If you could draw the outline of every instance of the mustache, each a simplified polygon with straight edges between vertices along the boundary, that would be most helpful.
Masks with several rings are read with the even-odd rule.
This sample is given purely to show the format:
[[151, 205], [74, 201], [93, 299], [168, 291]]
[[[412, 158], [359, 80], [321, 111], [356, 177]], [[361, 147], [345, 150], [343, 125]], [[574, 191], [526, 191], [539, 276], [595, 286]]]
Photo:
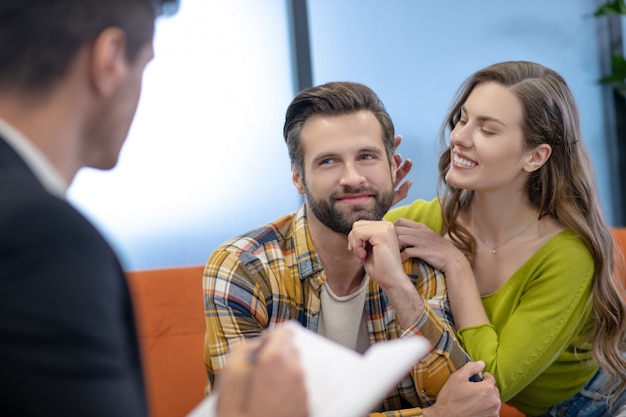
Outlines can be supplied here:
[[367, 193], [375, 196], [379, 195], [377, 191], [368, 187], [360, 187], [344, 186], [341, 192], [332, 193], [331, 198], [336, 199], [343, 196], [349, 195]]

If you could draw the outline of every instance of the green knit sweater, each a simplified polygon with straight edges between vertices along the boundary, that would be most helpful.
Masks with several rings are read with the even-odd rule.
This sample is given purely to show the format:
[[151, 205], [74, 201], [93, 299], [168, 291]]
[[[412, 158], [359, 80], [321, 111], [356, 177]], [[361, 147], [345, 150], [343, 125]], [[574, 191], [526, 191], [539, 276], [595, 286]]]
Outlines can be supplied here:
[[[494, 375], [502, 399], [529, 415], [538, 415], [547, 411], [550, 407], [571, 397], [578, 392], [597, 370], [597, 366], [591, 357], [590, 346], [583, 341], [583, 336], [588, 333], [592, 312], [591, 291], [594, 267], [590, 252], [582, 241], [571, 231], [564, 231], [552, 238], [540, 249], [494, 293], [482, 297], [482, 302], [491, 323], [458, 329], [458, 337], [473, 360], [483, 360], [486, 364], [485, 370]], [[401, 217], [421, 222], [441, 235], [442, 227], [441, 207], [438, 200], [426, 201], [417, 199], [412, 204], [392, 209], [385, 218], [391, 222]]]

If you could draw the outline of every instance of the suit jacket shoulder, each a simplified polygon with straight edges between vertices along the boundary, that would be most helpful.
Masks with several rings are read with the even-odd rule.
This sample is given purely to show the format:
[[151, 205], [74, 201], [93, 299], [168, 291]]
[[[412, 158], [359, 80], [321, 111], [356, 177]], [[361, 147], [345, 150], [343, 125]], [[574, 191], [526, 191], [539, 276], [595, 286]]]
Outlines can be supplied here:
[[0, 356], [6, 362], [0, 375], [0, 414], [27, 416], [50, 414], [102, 416], [146, 416], [144, 387], [132, 307], [123, 269], [111, 247], [91, 223], [66, 201], [48, 193], [16, 153], [0, 139]]

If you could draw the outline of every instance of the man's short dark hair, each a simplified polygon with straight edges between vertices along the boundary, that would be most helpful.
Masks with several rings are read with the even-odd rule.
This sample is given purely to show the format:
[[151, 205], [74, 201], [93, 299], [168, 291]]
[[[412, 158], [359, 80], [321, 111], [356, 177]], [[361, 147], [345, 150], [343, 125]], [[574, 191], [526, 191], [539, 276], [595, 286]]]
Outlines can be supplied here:
[[152, 38], [154, 30], [154, 21], [160, 15], [174, 13], [178, 8], [179, 0], [1, 0], [0, 5], [0, 89], [9, 88], [36, 91], [46, 89], [65, 74], [72, 60], [81, 47], [92, 41], [107, 27], [118, 27], [126, 33], [126, 56], [131, 61], [135, 58], [142, 46]]
[[352, 82], [331, 82], [302, 90], [292, 101], [287, 109], [283, 131], [284, 138], [287, 145], [291, 162], [297, 171], [304, 175], [303, 160], [303, 152], [300, 140], [301, 132], [305, 122], [309, 117], [316, 114], [334, 116], [350, 114], [363, 110], [372, 112], [380, 123], [383, 137], [382, 138], [389, 162], [391, 162], [395, 149], [394, 145], [394, 125], [383, 103], [373, 90], [363, 84]]

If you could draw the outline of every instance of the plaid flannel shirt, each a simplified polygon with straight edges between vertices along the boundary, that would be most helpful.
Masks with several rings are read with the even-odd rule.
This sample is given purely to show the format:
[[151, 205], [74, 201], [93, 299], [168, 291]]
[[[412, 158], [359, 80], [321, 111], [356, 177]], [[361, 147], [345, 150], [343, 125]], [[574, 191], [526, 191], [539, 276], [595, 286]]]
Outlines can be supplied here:
[[[209, 379], [208, 392], [214, 383], [215, 376], [223, 368], [232, 344], [242, 339], [257, 336], [264, 330], [287, 320], [297, 320], [308, 329], [317, 332], [319, 314], [321, 309], [320, 288], [325, 282], [325, 271], [310, 239], [304, 205], [297, 212], [283, 217], [267, 225], [230, 240], [219, 247], [211, 254], [204, 271], [203, 282], [206, 328], [204, 359]], [[426, 337], [433, 346], [432, 351], [415, 366], [410, 376], [401, 381], [382, 403], [380, 415], [401, 417], [422, 416], [421, 407], [431, 406], [449, 375], [467, 362], [469, 358], [457, 341], [447, 302], [444, 275], [424, 262], [414, 259], [404, 263], [405, 270], [426, 302], [424, 312], [410, 328], [402, 329], [396, 321], [394, 309], [389, 299], [374, 280], [370, 280], [365, 305], [370, 342], [374, 343], [402, 337], [406, 334], [413, 333]]]

